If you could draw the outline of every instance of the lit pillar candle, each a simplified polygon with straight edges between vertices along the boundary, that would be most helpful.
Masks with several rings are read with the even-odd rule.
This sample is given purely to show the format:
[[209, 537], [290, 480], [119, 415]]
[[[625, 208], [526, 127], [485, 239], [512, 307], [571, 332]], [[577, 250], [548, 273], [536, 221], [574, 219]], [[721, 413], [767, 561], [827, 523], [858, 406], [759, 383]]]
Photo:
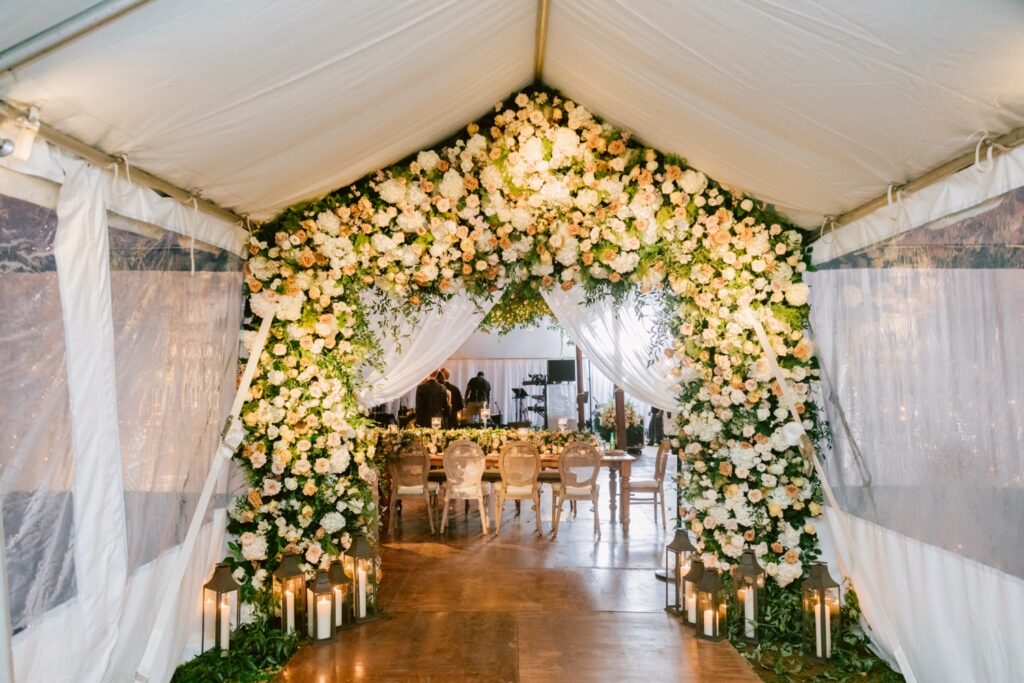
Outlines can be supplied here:
[[[815, 637], [816, 653], [817, 657], [821, 658], [830, 656], [830, 616], [826, 607], [822, 604], [820, 600], [816, 600], [814, 609], [815, 615]], [[823, 613], [824, 611], [824, 630], [822, 626]]]
[[750, 587], [742, 590], [743, 594], [744, 612], [744, 635], [748, 638], [753, 638], [755, 629], [754, 623], [755, 619], [754, 606], [754, 588]]
[[314, 596], [311, 590], [307, 590], [306, 606], [307, 626], [307, 633], [312, 639], [314, 636], [314, 611], [315, 605]]
[[224, 652], [229, 652], [229, 647], [230, 613], [230, 608], [227, 596], [223, 596], [219, 609], [220, 625], [220, 649]]
[[367, 596], [366, 589], [366, 569], [359, 566], [357, 576], [359, 600], [358, 614], [361, 619], [366, 617], [366, 600]]
[[316, 617], [317, 621], [316, 636], [317, 639], [326, 639], [330, 637], [331, 603], [329, 596], [320, 596], [317, 601], [316, 610], [317, 610]]
[[525, 439], [527, 438], [529, 434], [529, 430], [526, 428], [519, 428], [518, 431], [518, 435], [520, 439]]
[[202, 651], [204, 651], [213, 647], [215, 643], [216, 634], [215, 633], [215, 624], [216, 614], [214, 598], [207, 595], [204, 601], [205, 602], [203, 611], [204, 619]]
[[344, 602], [343, 597], [343, 592], [341, 586], [334, 587], [335, 609], [335, 625], [340, 627], [343, 623], [343, 606]]
[[289, 590], [284, 591], [285, 603], [285, 627], [286, 633], [292, 633], [295, 629], [295, 622], [294, 593]]
[[715, 612], [711, 609], [705, 609], [703, 612], [703, 631], [705, 636], [714, 636], [714, 628], [713, 621], [715, 617]]
[[691, 583], [687, 581], [685, 582], [685, 603], [687, 614], [687, 621], [692, 624], [696, 624], [696, 597]]

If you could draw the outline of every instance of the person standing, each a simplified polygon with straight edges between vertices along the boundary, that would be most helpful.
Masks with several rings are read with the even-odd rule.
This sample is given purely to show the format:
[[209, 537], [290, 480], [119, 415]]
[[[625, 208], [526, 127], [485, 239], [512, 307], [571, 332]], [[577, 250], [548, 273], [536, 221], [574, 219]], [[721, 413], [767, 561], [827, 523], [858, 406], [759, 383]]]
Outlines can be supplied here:
[[449, 393], [450, 399], [450, 410], [447, 424], [448, 428], [457, 428], [464, 408], [464, 404], [462, 395], [458, 387], [450, 382], [451, 372], [446, 368], [441, 368], [438, 372], [438, 381], [446, 388]]
[[432, 418], [441, 418], [443, 425], [447, 418], [448, 412], [448, 393], [445, 387], [437, 381], [436, 375], [430, 375], [417, 386], [415, 399], [416, 415], [416, 424], [420, 427], [432, 427]]
[[479, 371], [475, 377], [471, 378], [467, 384], [465, 399], [466, 401], [466, 412], [468, 418], [479, 415], [481, 410], [487, 406], [490, 400], [491, 387], [484, 375], [484, 371]]

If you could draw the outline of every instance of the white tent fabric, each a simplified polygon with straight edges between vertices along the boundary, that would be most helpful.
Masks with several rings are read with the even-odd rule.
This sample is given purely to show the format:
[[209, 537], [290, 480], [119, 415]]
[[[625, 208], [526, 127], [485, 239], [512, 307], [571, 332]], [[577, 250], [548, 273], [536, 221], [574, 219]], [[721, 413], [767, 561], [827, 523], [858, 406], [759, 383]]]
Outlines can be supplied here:
[[[5, 262], [0, 265], [0, 289], [4, 292], [0, 342], [12, 390], [0, 397], [0, 433], [5, 454], [0, 482], [6, 525], [6, 552], [12, 589], [23, 591], [14, 602], [16, 680], [93, 681], [130, 679], [153, 622], [152, 598], [170, 587], [167, 580], [226, 413], [224, 389], [233, 387], [240, 320], [241, 263], [231, 252], [191, 238], [197, 225], [208, 225], [230, 241], [236, 227], [222, 223], [174, 224], [174, 233], [108, 212], [127, 191], [123, 177], [115, 186], [112, 175], [38, 144], [30, 168], [32, 174], [64, 181], [56, 193], [46, 181], [4, 170], [0, 177]], [[203, 529], [202, 551], [194, 555], [184, 582], [173, 635], [162, 642], [155, 669], [158, 680], [168, 680], [199, 620], [194, 598], [213, 561], [223, 556], [224, 512]], [[174, 219], [165, 199], [141, 189], [135, 205], [147, 215]], [[53, 656], [54, 643], [61, 643], [61, 657]], [[56, 212], [45, 201], [55, 199]]]
[[381, 341], [382, 356], [378, 367], [365, 367], [363, 373], [369, 392], [360, 400], [367, 408], [396, 399], [414, 388], [429, 373], [434, 371], [472, 335], [493, 305], [493, 301], [476, 302], [464, 292], [458, 292], [448, 301], [433, 308], [418, 311], [411, 317], [398, 315], [394, 325], [387, 321], [378, 313], [370, 312], [371, 325], [376, 329]]
[[[44, 121], [111, 152], [124, 152], [139, 166], [261, 220], [299, 200], [314, 197], [439, 140], [531, 80], [537, 4], [534, 0], [465, 2], [442, 0], [369, 3], [180, 0], [151, 2], [51, 54], [0, 77], [0, 98], [40, 106]], [[772, 202], [803, 226], [818, 226], [823, 214], [837, 214], [972, 147], [971, 136], [984, 130], [997, 134], [1024, 124], [1023, 11], [1015, 0], [962, 3], [803, 1], [782, 4], [764, 1], [690, 2], [557, 0], [551, 4], [544, 79], [595, 112], [636, 131], [641, 138], [666, 151], [678, 153], [716, 179]], [[6, 0], [5, 16], [18, 17], [0, 35], [8, 46], [42, 24], [43, 6], [54, 23], [68, 16], [70, 3]]]
[[543, 296], [560, 324], [600, 371], [631, 395], [648, 404], [669, 412], [678, 411], [678, 383], [673, 374], [673, 364], [663, 353], [651, 357], [651, 345], [656, 324], [654, 308], [647, 306], [643, 316], [633, 306], [619, 305], [609, 299], [585, 303], [585, 293], [578, 287], [568, 291], [557, 288], [543, 292]]
[[[867, 621], [879, 625], [879, 611], [884, 608], [894, 633], [873, 633], [885, 651], [894, 655], [898, 643], [915, 677], [920, 681], [1011, 680], [1024, 668], [1024, 655], [1016, 645], [1024, 636], [1024, 534], [1014, 521], [1024, 516], [1021, 492], [1024, 470], [1019, 447], [1024, 437], [1024, 370], [1017, 342], [1024, 334], [1024, 222], [1024, 171], [1016, 158], [1006, 157], [1003, 166], [984, 175], [970, 168], [929, 193], [937, 205], [925, 207], [921, 194], [911, 199], [898, 221], [890, 220], [892, 209], [836, 232], [834, 257], [823, 247], [816, 254], [820, 270], [810, 275], [812, 323], [825, 376], [826, 409], [834, 434], [834, 448], [825, 460], [826, 472], [841, 508], [827, 511], [831, 524], [845, 524], [853, 538], [834, 532], [837, 552], [858, 590]], [[888, 240], [856, 250], [878, 234]]]

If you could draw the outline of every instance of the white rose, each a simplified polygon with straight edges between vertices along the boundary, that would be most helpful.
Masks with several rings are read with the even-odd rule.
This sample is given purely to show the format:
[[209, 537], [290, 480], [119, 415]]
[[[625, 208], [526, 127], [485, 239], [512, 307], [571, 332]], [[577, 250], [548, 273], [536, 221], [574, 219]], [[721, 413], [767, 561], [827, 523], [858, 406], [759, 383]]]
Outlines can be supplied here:
[[807, 303], [809, 294], [809, 287], [804, 283], [792, 283], [787, 289], [785, 295], [787, 303], [793, 306], [802, 306]]

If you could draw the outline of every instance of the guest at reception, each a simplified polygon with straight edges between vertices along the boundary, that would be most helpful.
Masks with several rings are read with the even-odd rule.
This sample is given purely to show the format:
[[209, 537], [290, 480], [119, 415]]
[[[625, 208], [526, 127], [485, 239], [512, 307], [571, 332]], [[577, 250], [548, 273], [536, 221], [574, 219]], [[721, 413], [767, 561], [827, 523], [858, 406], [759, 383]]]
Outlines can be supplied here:
[[426, 378], [417, 386], [415, 399], [416, 417], [416, 425], [422, 427], [432, 427], [432, 418], [441, 418], [443, 424], [447, 421], [449, 410], [449, 397], [447, 389], [438, 381], [435, 373]]
[[457, 428], [464, 408], [464, 404], [462, 395], [459, 389], [449, 381], [451, 374], [448, 368], [441, 368], [438, 372], [438, 381], [448, 390], [450, 399], [450, 411], [447, 426], [449, 428]]
[[490, 398], [491, 387], [485, 376], [484, 372], [480, 370], [475, 377], [471, 378], [467, 384], [465, 399], [466, 401], [466, 415], [467, 419], [471, 419], [475, 416], [479, 415], [481, 410], [488, 405]]

